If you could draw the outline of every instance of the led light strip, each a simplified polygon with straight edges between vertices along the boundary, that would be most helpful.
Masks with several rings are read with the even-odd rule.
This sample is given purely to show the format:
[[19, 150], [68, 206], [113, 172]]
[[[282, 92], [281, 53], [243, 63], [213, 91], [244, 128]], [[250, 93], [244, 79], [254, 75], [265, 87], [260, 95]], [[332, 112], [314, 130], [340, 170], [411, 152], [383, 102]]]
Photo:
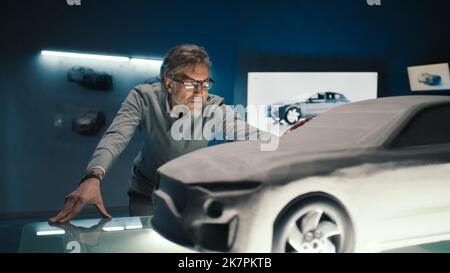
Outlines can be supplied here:
[[125, 226], [126, 231], [127, 230], [140, 229], [141, 229], [144, 227], [140, 224], [141, 225], [129, 225]]
[[157, 60], [148, 59], [140, 58], [133, 58], [117, 56], [102, 55], [90, 54], [74, 53], [68, 52], [56, 51], [42, 50], [40, 54], [44, 56], [65, 57], [71, 58], [92, 59], [99, 60], [114, 61], [125, 62], [142, 63], [146, 63], [150, 64], [152, 63], [156, 65], [161, 65], [163, 61]]
[[50, 230], [46, 231], [37, 231], [36, 234], [38, 236], [43, 236], [54, 235], [58, 235], [65, 234], [65, 231], [63, 230]]
[[40, 53], [44, 56], [66, 57], [71, 58], [79, 58], [90, 59], [105, 60], [116, 61], [127, 62], [131, 59], [127, 57], [112, 56], [104, 55], [85, 54], [77, 53], [64, 52], [56, 51], [50, 51], [44, 50]]
[[160, 66], [162, 65], [162, 61], [158, 60], [147, 59], [135, 58], [131, 58], [130, 61], [131, 63], [140, 64], [154, 64]]
[[112, 227], [104, 227], [102, 228], [104, 232], [105, 231], [121, 231], [125, 229], [125, 227], [121, 226], [114, 226]]

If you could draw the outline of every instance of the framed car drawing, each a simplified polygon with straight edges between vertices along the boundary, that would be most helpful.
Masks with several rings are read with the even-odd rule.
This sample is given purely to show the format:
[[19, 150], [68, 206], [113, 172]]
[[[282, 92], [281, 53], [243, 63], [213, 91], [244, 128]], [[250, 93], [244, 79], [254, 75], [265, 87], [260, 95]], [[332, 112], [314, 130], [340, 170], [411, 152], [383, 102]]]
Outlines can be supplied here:
[[434, 64], [430, 65], [414, 66], [408, 67], [408, 73], [411, 91], [426, 91], [441, 90], [450, 89], [450, 76], [449, 67], [448, 63], [443, 63], [441, 64]]

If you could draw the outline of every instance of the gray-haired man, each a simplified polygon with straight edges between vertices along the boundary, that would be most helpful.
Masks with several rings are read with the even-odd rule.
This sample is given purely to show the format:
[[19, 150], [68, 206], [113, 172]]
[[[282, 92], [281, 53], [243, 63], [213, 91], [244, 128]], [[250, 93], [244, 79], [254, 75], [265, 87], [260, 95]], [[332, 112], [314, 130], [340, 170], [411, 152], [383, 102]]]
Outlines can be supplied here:
[[[78, 188], [66, 197], [64, 208], [54, 217], [49, 220], [54, 223], [63, 223], [67, 222], [76, 216], [86, 204], [92, 203], [96, 206], [103, 217], [111, 217], [106, 210], [100, 192], [100, 184], [103, 177], [126, 146], [138, 128], [144, 144], [134, 161], [130, 188], [128, 192], [130, 211], [130, 215], [152, 215], [152, 205], [151, 194], [158, 179], [157, 168], [168, 161], [182, 155], [207, 146], [209, 141], [205, 137], [200, 140], [174, 138], [172, 127], [180, 118], [192, 118], [194, 135], [198, 135], [196, 131], [202, 132], [206, 122], [218, 115], [203, 116], [190, 115], [198, 110], [198, 105], [201, 109], [210, 108], [220, 110], [225, 115], [223, 131], [226, 136], [238, 140], [251, 138], [255, 139], [266, 133], [259, 131], [238, 118], [230, 107], [226, 106], [223, 102], [223, 98], [208, 93], [213, 83], [209, 73], [211, 65], [208, 55], [204, 48], [194, 45], [187, 44], [178, 46], [170, 50], [165, 57], [161, 69], [161, 83], [139, 85], [134, 88], [123, 103], [115, 118], [96, 148], [87, 166], [87, 172]], [[175, 111], [180, 105], [189, 110], [187, 114], [183, 117], [183, 111]]]

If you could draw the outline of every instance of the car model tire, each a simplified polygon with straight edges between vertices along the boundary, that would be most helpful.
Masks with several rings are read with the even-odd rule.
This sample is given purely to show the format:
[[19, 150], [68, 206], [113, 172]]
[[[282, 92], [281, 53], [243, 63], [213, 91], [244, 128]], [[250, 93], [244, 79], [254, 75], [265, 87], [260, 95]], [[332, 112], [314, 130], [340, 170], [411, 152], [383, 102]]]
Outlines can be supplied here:
[[302, 115], [301, 109], [298, 107], [295, 106], [288, 108], [285, 112], [284, 118], [283, 119], [290, 125], [292, 125], [296, 123], [301, 119]]
[[273, 252], [321, 253], [331, 253], [352, 252], [354, 244], [354, 236], [353, 227], [350, 218], [343, 208], [335, 202], [324, 199], [318, 199], [298, 203], [294, 205], [281, 215], [276, 222], [274, 227], [273, 248]]

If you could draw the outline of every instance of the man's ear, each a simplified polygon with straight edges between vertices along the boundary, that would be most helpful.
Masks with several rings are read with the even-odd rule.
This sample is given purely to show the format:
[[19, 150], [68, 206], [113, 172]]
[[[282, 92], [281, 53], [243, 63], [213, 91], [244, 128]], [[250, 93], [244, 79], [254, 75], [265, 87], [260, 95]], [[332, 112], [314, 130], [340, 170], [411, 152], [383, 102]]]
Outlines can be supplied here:
[[166, 90], [170, 93], [171, 93], [173, 88], [172, 84], [172, 80], [168, 78], [164, 78], [164, 86]]

